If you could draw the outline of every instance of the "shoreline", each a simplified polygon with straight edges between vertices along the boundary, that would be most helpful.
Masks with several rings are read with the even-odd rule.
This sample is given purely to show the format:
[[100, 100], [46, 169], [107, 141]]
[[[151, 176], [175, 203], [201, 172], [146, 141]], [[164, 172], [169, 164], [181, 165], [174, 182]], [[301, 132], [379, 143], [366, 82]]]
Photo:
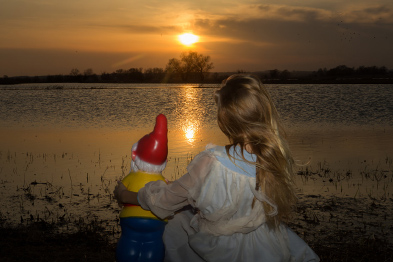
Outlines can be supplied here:
[[[139, 84], [161, 84], [188, 85], [186, 84], [194, 85], [194, 88], [207, 87], [203, 85], [214, 85], [214, 87], [219, 86], [224, 79], [234, 73], [229, 73], [217, 80], [197, 81], [188, 81], [184, 82], [180, 81], [171, 81], [167, 82], [159, 81], [132, 81], [128, 82], [104, 81], [79, 81], [74, 82], [66, 81], [38, 81], [30, 80], [29, 77], [15, 77], [16, 80], [12, 81], [0, 81], [0, 88], [7, 85], [12, 86], [22, 84], [42, 84], [53, 85], [53, 89], [63, 89], [60, 84], [112, 84], [116, 85]], [[393, 84], [393, 77], [360, 77], [343, 77], [339, 78], [335, 77], [315, 78], [312, 77], [279, 79], [265, 78], [261, 78], [262, 84], [312, 84], [316, 85], [321, 84], [331, 84], [335, 85], [348, 84]], [[98, 89], [93, 87], [92, 87], [92, 89]]]

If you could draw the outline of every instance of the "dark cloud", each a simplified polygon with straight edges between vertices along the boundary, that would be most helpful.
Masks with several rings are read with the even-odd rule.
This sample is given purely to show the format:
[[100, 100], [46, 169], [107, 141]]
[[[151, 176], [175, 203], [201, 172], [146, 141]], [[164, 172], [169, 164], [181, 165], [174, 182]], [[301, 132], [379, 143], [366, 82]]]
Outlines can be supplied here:
[[293, 19], [305, 21], [312, 21], [319, 20], [322, 16], [322, 14], [320, 10], [312, 9], [296, 8], [287, 6], [279, 7], [276, 11], [277, 18], [283, 19], [281, 18], [289, 19]]
[[259, 4], [258, 9], [263, 11], [265, 12], [268, 12], [272, 10], [272, 9], [271, 5], [260, 5]]
[[348, 21], [352, 22], [367, 23], [373, 23], [377, 22], [380, 23], [387, 23], [393, 25], [393, 10], [391, 7], [387, 6], [375, 6], [353, 11], [354, 12], [347, 12], [343, 18]]
[[173, 34], [174, 31], [180, 31], [179, 27], [173, 26], [167, 26], [159, 25], [155, 26], [149, 25], [129, 25], [123, 24], [125, 25], [92, 25], [96, 27], [106, 28], [110, 28], [114, 30], [118, 30], [125, 31], [129, 33], [140, 34], [154, 34], [158, 33], [163, 34]]
[[[375, 65], [393, 68], [393, 52], [390, 46], [393, 42], [392, 33], [393, 27], [390, 25], [374, 23], [363, 23], [347, 22], [339, 17], [332, 17], [328, 19], [319, 19], [317, 11], [286, 8], [276, 9], [276, 13], [288, 17], [292, 16], [302, 17], [302, 19], [277, 20], [277, 16], [271, 19], [263, 17], [256, 17], [242, 20], [231, 18], [218, 20], [206, 19], [196, 20], [194, 26], [204, 34], [208, 34], [213, 38], [228, 40], [225, 41], [206, 43], [206, 49], [210, 50], [212, 54], [221, 53], [225, 50], [234, 57], [235, 64], [246, 69], [252, 67], [256, 68], [260, 64], [259, 68], [266, 69], [276, 68], [316, 70], [320, 67], [332, 67], [342, 64], [355, 67], [361, 65], [370, 66]], [[265, 6], [265, 11], [269, 8]]]
[[386, 6], [380, 6], [376, 7], [372, 7], [366, 8], [362, 11], [366, 14], [380, 15], [383, 14], [390, 14], [392, 13], [392, 9], [390, 7]]

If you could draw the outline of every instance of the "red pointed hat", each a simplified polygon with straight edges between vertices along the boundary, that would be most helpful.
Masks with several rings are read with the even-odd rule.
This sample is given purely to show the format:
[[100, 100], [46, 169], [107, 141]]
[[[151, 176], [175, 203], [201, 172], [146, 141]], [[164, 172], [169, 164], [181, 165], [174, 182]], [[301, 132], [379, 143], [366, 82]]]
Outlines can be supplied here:
[[167, 127], [167, 120], [165, 115], [161, 114], [156, 117], [156, 123], [153, 132], [143, 137], [139, 140], [137, 148], [135, 154], [143, 161], [155, 165], [160, 165], [164, 163], [167, 159], [168, 150]]

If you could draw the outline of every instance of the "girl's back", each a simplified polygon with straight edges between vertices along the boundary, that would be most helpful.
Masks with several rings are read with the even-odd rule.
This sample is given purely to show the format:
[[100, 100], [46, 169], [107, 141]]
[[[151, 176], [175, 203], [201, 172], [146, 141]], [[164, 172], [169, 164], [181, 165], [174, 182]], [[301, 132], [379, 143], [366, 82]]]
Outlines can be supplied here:
[[[227, 155], [224, 147], [210, 147], [194, 158], [188, 168], [187, 181], [178, 180], [189, 191], [190, 203], [199, 212], [184, 211], [176, 215], [173, 220], [170, 220], [164, 234], [164, 240], [167, 246], [167, 261], [181, 261], [187, 257], [187, 261], [302, 261], [318, 261], [317, 257], [307, 244], [283, 224], [274, 229], [270, 229], [266, 223], [263, 206], [259, 201], [252, 207], [254, 196], [264, 201], [270, 201], [263, 195], [254, 190], [255, 180], [255, 167], [241, 160], [233, 154], [236, 160], [230, 159]], [[255, 160], [255, 156], [244, 151], [245, 158], [250, 161]], [[230, 153], [234, 152], [233, 147]]]
[[[200, 212], [201, 219], [198, 227], [202, 230], [210, 233], [214, 235], [229, 235], [238, 232], [247, 233], [253, 230], [261, 224], [265, 222], [265, 218], [262, 204], [257, 204], [252, 209], [252, 202], [255, 196], [261, 199], [267, 200], [267, 198], [254, 190], [255, 180], [255, 165], [247, 163], [240, 158], [242, 154], [239, 147], [231, 147], [230, 152], [231, 158], [229, 158], [224, 147], [216, 147], [208, 146], [208, 150], [202, 153], [189, 165], [188, 170], [191, 175], [199, 176], [203, 180], [200, 193], [197, 197], [195, 206]], [[209, 164], [203, 166], [203, 172], [200, 168], [199, 158], [212, 158]], [[251, 162], [255, 162], [255, 156], [247, 152], [243, 152], [245, 158]]]

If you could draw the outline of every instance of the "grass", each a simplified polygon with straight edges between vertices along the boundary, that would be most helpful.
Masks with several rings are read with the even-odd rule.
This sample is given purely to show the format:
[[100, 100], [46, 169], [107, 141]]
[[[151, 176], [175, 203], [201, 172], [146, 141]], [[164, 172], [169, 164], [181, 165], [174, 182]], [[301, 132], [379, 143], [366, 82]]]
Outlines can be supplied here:
[[392, 205], [392, 201], [386, 203], [382, 201], [372, 201], [367, 199], [363, 199], [335, 197], [327, 198], [316, 195], [301, 195], [297, 210], [293, 220], [289, 225], [299, 236], [305, 240], [320, 257], [322, 261], [393, 261], [393, 248], [392, 244], [393, 234], [393, 224], [389, 219], [393, 214], [391, 209]]
[[300, 179], [301, 187], [312, 182], [313, 182], [322, 188], [329, 190], [330, 193], [343, 196], [347, 196], [349, 195], [355, 198], [365, 196], [372, 200], [387, 200], [393, 198], [388, 188], [392, 186], [393, 178], [393, 171], [391, 163], [393, 161], [388, 157], [383, 161], [386, 162], [381, 168], [379, 165], [371, 167], [364, 160], [357, 164], [360, 168], [359, 170], [341, 169], [333, 171], [326, 162], [323, 163], [319, 162], [315, 168], [309, 165], [305, 166], [301, 166], [297, 173], [297, 177]]
[[[111, 198], [114, 180], [110, 173], [115, 171], [112, 162], [105, 162], [98, 151], [95, 169], [88, 172], [77, 172], [81, 165], [79, 158], [67, 153], [52, 155], [27, 153], [23, 155], [0, 151], [0, 159], [8, 165], [0, 166], [0, 174], [12, 174], [0, 180], [0, 187], [9, 190], [13, 177], [21, 177], [22, 186], [16, 186], [16, 192], [10, 190], [11, 197], [20, 207], [16, 214], [16, 219], [20, 216], [20, 224], [9, 225], [7, 220], [15, 216], [6, 210], [0, 211], [0, 261], [115, 261], [115, 245], [120, 233], [116, 220], [118, 210]], [[290, 227], [313, 248], [323, 261], [393, 261], [393, 220], [393, 200], [390, 190], [393, 181], [392, 158], [386, 158], [380, 166], [371, 168], [365, 163], [360, 170], [335, 170], [326, 163], [319, 163], [316, 168], [306, 166], [298, 172], [297, 176], [302, 184], [317, 188], [321, 185], [328, 190], [328, 196], [321, 191], [315, 194], [300, 192], [298, 208]], [[33, 164], [40, 166], [41, 162], [47, 165], [61, 166], [64, 161], [71, 162], [59, 174], [61, 185], [56, 185], [50, 181], [31, 180]], [[188, 155], [185, 159], [173, 158], [174, 169], [172, 180], [180, 177], [183, 173], [181, 167], [190, 162], [194, 156]], [[126, 160], [121, 158], [121, 169], [116, 171], [124, 176], [129, 166]], [[98, 212], [112, 214], [108, 220], [98, 220]], [[85, 216], [81, 215], [77, 210], [84, 210]], [[368, 190], [365, 194], [363, 188], [367, 184]]]
[[25, 226], [20, 225], [15, 227], [0, 227], [0, 261], [38, 261], [93, 261], [97, 262], [104, 261], [115, 261], [115, 244], [109, 242], [107, 238], [98, 232], [98, 227], [82, 229], [74, 233], [60, 233], [56, 231], [57, 226], [46, 222], [34, 222]]
[[[66, 233], [60, 229], [66, 226], [62, 222], [53, 223], [45, 222], [41, 220], [25, 222], [13, 227], [5, 225], [5, 221], [1, 219], [0, 228], [0, 261], [56, 261], [60, 262], [71, 261], [115, 261], [115, 253], [116, 245], [112, 234], [106, 230], [105, 225], [94, 221], [85, 221], [81, 219], [73, 223], [77, 230], [71, 233]], [[321, 261], [338, 262], [348, 262], [353, 261], [362, 262], [377, 261], [381, 262], [393, 261], [393, 250], [391, 245], [386, 239], [382, 239], [373, 235], [359, 234], [350, 229], [335, 228], [330, 227], [316, 230], [316, 226], [324, 222], [318, 213], [301, 220], [303, 224], [299, 223], [290, 225], [312, 248], [320, 256]], [[332, 202], [329, 206], [324, 206], [325, 210], [333, 209], [341, 204]], [[306, 210], [305, 205], [299, 214], [304, 215]]]
[[[353, 239], [350, 231], [344, 231], [329, 240], [329, 242], [319, 242], [311, 243], [311, 246], [315, 252], [319, 255], [321, 261], [338, 262], [350, 262], [354, 261], [359, 262], [370, 262], [374, 261], [383, 262], [388, 262], [393, 261], [393, 249], [384, 239], [372, 239], [368, 238], [364, 239]], [[347, 240], [343, 241], [344, 237]]]

